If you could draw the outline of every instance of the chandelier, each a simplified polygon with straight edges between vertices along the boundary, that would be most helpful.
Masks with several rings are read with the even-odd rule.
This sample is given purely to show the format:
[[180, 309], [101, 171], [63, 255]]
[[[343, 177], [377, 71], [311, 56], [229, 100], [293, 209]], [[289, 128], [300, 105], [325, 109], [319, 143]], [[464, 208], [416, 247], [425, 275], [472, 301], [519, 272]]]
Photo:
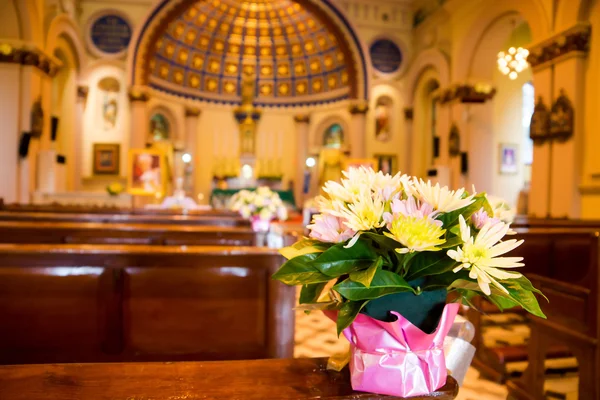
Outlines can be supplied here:
[[501, 73], [508, 76], [511, 80], [515, 80], [522, 71], [528, 68], [527, 58], [529, 54], [528, 50], [521, 47], [516, 48], [511, 46], [506, 53], [502, 51], [498, 53], [497, 65]]

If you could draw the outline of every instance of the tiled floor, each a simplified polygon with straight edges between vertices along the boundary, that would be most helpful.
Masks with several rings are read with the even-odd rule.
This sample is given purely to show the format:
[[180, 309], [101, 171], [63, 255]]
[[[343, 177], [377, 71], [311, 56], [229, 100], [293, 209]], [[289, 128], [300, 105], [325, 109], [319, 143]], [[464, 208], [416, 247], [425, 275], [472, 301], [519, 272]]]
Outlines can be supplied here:
[[[297, 311], [296, 316], [295, 345], [295, 357], [323, 357], [347, 351], [348, 343], [344, 337], [337, 338], [335, 324], [320, 312], [313, 312], [307, 315], [302, 311]], [[529, 332], [521, 317], [513, 314], [502, 314], [485, 317], [484, 326], [484, 339], [487, 345], [513, 345], [526, 343]], [[458, 400], [502, 400], [507, 398], [506, 386], [482, 379], [474, 368], [470, 368], [458, 396]], [[577, 373], [567, 372], [548, 376], [546, 381], [547, 399], [577, 400]], [[576, 363], [575, 359], [547, 360], [547, 365], [558, 371], [572, 371]], [[507, 364], [508, 372], [519, 375], [526, 368], [526, 362]]]

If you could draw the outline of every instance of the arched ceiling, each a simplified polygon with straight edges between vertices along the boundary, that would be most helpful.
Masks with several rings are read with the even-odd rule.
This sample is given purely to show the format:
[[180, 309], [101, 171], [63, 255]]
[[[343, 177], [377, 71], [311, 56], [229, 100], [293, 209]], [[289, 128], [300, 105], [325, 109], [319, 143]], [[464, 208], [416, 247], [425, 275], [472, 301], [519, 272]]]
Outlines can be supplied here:
[[147, 42], [148, 50], [144, 62], [144, 83], [156, 89], [200, 100], [239, 104], [241, 83], [244, 75], [254, 76], [256, 80], [256, 103], [260, 105], [301, 105], [328, 102], [357, 97], [357, 65], [365, 62], [354, 54], [342, 30], [330, 17], [312, 2], [297, 0], [196, 0], [182, 2], [163, 17]]

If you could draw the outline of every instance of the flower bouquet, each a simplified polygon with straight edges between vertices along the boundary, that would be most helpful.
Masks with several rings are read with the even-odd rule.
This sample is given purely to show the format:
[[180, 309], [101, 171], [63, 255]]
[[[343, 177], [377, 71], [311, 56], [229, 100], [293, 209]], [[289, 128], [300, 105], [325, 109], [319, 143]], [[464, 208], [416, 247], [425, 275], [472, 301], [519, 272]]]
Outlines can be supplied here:
[[278, 194], [265, 186], [260, 186], [255, 191], [243, 190], [236, 193], [230, 200], [230, 209], [240, 213], [243, 217], [252, 221], [253, 230], [257, 232], [267, 232], [273, 219], [286, 220], [288, 216], [286, 208]]
[[523, 243], [514, 239], [504, 240], [505, 235], [511, 233], [509, 225], [496, 216], [484, 193], [468, 193], [463, 189], [453, 191], [416, 178], [398, 174], [393, 176], [362, 167], [345, 172], [341, 183], [330, 181], [323, 186], [326, 196], [318, 199], [318, 212], [309, 226], [310, 236], [280, 251], [288, 260], [272, 277], [286, 284], [302, 286], [299, 301], [305, 310], [323, 310], [336, 320], [338, 334], [343, 332], [351, 344], [350, 368], [352, 385], [355, 390], [400, 396], [422, 395], [435, 391], [445, 384], [447, 375], [443, 346], [444, 339], [450, 329], [461, 301], [468, 304], [471, 297], [480, 294], [502, 309], [519, 305], [536, 316], [544, 317], [534, 294], [539, 293], [525, 276], [510, 269], [523, 266], [521, 257], [501, 257]]

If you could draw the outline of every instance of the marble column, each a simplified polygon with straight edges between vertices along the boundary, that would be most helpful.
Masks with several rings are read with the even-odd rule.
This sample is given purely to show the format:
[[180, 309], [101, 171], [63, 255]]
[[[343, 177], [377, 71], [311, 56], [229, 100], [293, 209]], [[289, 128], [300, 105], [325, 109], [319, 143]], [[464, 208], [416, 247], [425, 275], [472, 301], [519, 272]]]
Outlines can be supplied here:
[[350, 138], [350, 157], [355, 158], [366, 158], [367, 153], [366, 148], [366, 115], [368, 111], [368, 103], [365, 101], [352, 104], [349, 109], [351, 115]]
[[310, 115], [302, 114], [294, 116], [294, 118], [296, 129], [296, 155], [294, 185], [294, 189], [295, 201], [298, 208], [302, 208], [305, 199], [305, 195], [303, 192], [304, 182], [304, 178], [306, 166], [305, 162], [308, 155], [309, 143], [309, 131]]
[[[198, 193], [197, 172], [199, 170], [199, 166], [197, 154], [197, 146], [198, 126], [199, 118], [202, 112], [196, 108], [190, 107], [185, 109], [185, 152], [191, 155], [191, 164], [190, 162], [191, 169], [189, 176], [185, 176], [186, 180], [189, 179], [188, 187], [191, 193], [191, 197], [195, 199]], [[189, 168], [187, 165], [185, 168]]]
[[131, 87], [129, 91], [129, 97], [131, 105], [131, 121], [130, 144], [130, 149], [144, 149], [146, 144], [149, 130], [149, 119], [147, 105], [149, 98], [149, 96], [144, 88], [140, 87]]
[[89, 90], [88, 86], [77, 86], [77, 99], [75, 116], [74, 139], [74, 158], [73, 162], [74, 174], [74, 190], [77, 191], [81, 190], [82, 184], [82, 178], [81, 173], [83, 170], [83, 144], [82, 146], [83, 138], [83, 128], [85, 109], [87, 101], [87, 97]]

